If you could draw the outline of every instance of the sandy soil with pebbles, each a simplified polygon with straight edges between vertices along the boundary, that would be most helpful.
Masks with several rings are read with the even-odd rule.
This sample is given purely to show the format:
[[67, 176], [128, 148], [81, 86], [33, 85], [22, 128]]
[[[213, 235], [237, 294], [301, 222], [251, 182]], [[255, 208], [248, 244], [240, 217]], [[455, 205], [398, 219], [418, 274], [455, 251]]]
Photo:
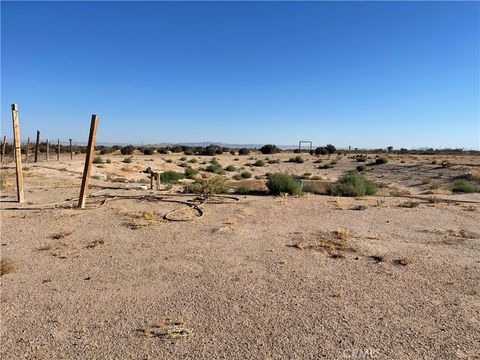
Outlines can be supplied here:
[[[210, 359], [278, 359], [283, 358], [326, 359], [479, 359], [480, 323], [480, 299], [478, 287], [480, 276], [480, 194], [451, 194], [447, 188], [456, 177], [468, 173], [478, 176], [480, 158], [471, 156], [393, 156], [388, 164], [368, 167], [366, 177], [385, 184], [378, 195], [361, 198], [340, 198], [308, 194], [301, 197], [239, 196], [239, 201], [228, 200], [202, 205], [206, 216], [190, 222], [168, 222], [162, 217], [183, 204], [121, 198], [126, 195], [175, 194], [181, 185], [160, 191], [136, 189], [106, 189], [101, 187], [126, 184], [108, 182], [106, 178], [127, 178], [131, 184], [141, 184], [144, 168], [183, 170], [178, 164], [182, 155], [134, 155], [132, 164], [123, 163], [122, 155], [102, 155], [112, 164], [94, 165], [90, 193], [101, 191], [118, 197], [103, 204], [97, 199], [89, 199], [87, 209], [7, 210], [16, 206], [11, 163], [5, 164], [1, 208], [1, 258], [12, 266], [1, 278], [1, 359], [35, 358]], [[72, 162], [66, 155], [58, 162], [27, 164], [25, 180], [27, 208], [78, 197], [83, 155], [76, 155]], [[239, 171], [226, 174], [230, 177], [246, 169], [261, 178], [266, 172], [287, 171], [300, 175], [306, 173], [329, 181], [360, 164], [351, 158], [322, 157], [323, 164], [336, 159], [337, 165], [331, 169], [318, 169], [317, 158], [305, 154], [303, 165], [285, 162], [292, 154], [268, 155], [255, 154], [247, 156], [217, 155], [223, 167], [233, 163]], [[275, 158], [282, 162], [261, 167], [246, 166], [256, 159]], [[198, 160], [192, 166], [201, 169], [211, 157], [187, 156]], [[447, 169], [431, 163], [448, 159], [453, 165]], [[173, 196], [169, 199], [186, 200], [194, 196]], [[431, 183], [437, 183], [441, 188], [432, 190]], [[192, 217], [188, 209], [183, 216]]]

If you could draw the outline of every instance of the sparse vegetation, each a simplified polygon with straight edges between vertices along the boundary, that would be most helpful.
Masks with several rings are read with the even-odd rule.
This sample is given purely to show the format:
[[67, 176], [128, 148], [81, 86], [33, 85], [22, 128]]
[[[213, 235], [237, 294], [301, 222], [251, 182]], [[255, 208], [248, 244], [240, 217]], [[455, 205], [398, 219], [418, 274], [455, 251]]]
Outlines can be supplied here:
[[194, 169], [191, 167], [186, 167], [185, 170], [185, 175], [188, 179], [192, 179], [198, 174], [198, 170]]
[[184, 193], [207, 194], [223, 194], [227, 192], [226, 180], [224, 176], [215, 175], [205, 179], [201, 178], [196, 179], [194, 183], [190, 184], [186, 184], [184, 187]]
[[238, 170], [234, 167], [236, 166], [230, 165], [226, 167], [225, 168], [224, 170], [228, 172], [232, 172]]
[[149, 147], [145, 147], [144, 149], [143, 147], [143, 154], [146, 155], [153, 155], [154, 152], [153, 148]]
[[250, 153], [250, 149], [246, 148], [240, 148], [238, 152], [238, 155], [249, 155]]
[[132, 157], [127, 157], [123, 159], [123, 163], [131, 163], [132, 161]]
[[212, 163], [205, 168], [205, 171], [217, 174], [223, 174], [224, 172], [221, 166], [216, 161], [212, 161]]
[[265, 162], [262, 160], [257, 160], [253, 165], [257, 167], [261, 167], [265, 166]]

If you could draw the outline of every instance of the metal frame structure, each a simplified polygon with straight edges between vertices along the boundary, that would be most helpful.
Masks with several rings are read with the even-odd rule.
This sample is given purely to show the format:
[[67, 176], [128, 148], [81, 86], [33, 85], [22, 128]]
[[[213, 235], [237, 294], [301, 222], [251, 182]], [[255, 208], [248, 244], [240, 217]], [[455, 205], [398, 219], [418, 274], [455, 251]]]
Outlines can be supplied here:
[[303, 150], [302, 149], [301, 147], [303, 143], [309, 144], [309, 150], [311, 151], [313, 147], [313, 145], [312, 141], [311, 141], [301, 140], [303, 141], [299, 141], [299, 151]]

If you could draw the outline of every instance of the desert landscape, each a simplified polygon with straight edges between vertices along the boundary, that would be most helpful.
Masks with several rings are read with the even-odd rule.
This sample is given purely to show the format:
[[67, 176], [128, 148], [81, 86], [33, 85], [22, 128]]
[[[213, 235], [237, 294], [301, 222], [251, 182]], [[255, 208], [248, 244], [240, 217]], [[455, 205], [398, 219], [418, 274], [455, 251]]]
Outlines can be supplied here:
[[[478, 359], [479, 322], [480, 238], [479, 229], [480, 194], [455, 187], [473, 184], [478, 190], [480, 158], [476, 153], [435, 154], [361, 153], [342, 151], [328, 156], [286, 151], [266, 155], [253, 149], [240, 156], [238, 150], [213, 156], [155, 151], [147, 156], [137, 149], [128, 155], [97, 150], [93, 162], [86, 209], [76, 208], [86, 154], [61, 154], [60, 159], [24, 164], [25, 204], [16, 204], [15, 169], [8, 156], [2, 168], [1, 235], [2, 268], [1, 285], [1, 358], [257, 358], [266, 359], [288, 358]], [[336, 196], [332, 190], [344, 174], [359, 174], [377, 186], [374, 195]], [[277, 174], [288, 174], [303, 191], [272, 194], [271, 178]], [[150, 188], [150, 179], [144, 171], [148, 167], [163, 174], [159, 190]]]

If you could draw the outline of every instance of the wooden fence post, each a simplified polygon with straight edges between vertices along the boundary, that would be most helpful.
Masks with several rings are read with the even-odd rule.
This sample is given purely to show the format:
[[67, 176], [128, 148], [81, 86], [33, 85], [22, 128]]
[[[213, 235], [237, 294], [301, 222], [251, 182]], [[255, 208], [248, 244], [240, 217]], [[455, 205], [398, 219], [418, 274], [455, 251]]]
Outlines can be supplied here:
[[71, 160], [73, 160], [73, 156], [72, 145], [72, 140], [70, 137], [69, 141], [70, 145], [70, 156]]
[[1, 163], [3, 164], [5, 156], [6, 148], [6, 135], [4, 135], [3, 140], [2, 148], [1, 159]]
[[87, 193], [90, 174], [94, 153], [94, 149], [96, 137], [96, 132], [98, 120], [98, 116], [93, 113], [91, 120], [91, 124], [88, 142], [87, 149], [86, 157], [83, 174], [81, 188], [78, 205], [79, 208], [85, 208], [86, 198]]
[[29, 155], [30, 143], [30, 139], [28, 136], [26, 149], [25, 153], [26, 155], [25, 159], [25, 163], [28, 163], [29, 159]]
[[49, 147], [50, 144], [48, 138], [46, 141], [46, 161], [49, 161], [49, 149], [50, 145]]
[[40, 137], [40, 131], [37, 130], [36, 137], [35, 153], [34, 162], [36, 163], [38, 160], [39, 145]]
[[23, 179], [22, 166], [21, 153], [20, 132], [18, 120], [18, 113], [17, 104], [11, 104], [12, 116], [13, 127], [14, 147], [15, 156], [16, 170], [17, 198], [19, 203], [24, 202]]
[[60, 139], [57, 139], [57, 161], [61, 160], [60, 159]]

